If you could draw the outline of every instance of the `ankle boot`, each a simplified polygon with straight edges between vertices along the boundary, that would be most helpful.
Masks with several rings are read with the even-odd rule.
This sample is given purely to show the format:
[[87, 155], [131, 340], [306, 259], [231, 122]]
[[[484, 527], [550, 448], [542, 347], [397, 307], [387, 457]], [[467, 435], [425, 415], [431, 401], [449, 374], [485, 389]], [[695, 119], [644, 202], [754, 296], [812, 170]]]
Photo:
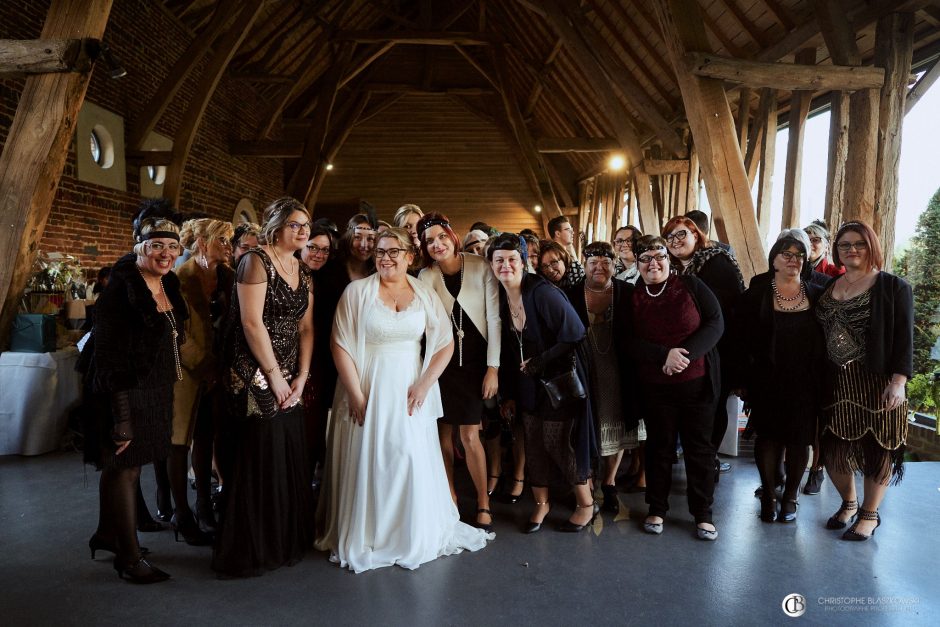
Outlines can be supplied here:
[[193, 546], [207, 546], [212, 544], [213, 540], [212, 534], [206, 533], [200, 529], [191, 511], [187, 507], [186, 511], [187, 515], [180, 517], [175, 513], [171, 519], [170, 525], [174, 533], [175, 540], [179, 543], [179, 536], [182, 535], [186, 543]]

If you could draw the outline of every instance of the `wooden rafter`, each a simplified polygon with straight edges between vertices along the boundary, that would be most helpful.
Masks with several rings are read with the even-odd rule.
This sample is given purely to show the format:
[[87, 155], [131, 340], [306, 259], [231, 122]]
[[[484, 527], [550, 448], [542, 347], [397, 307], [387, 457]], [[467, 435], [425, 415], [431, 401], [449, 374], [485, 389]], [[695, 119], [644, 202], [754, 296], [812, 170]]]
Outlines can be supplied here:
[[758, 182], [758, 191], [756, 208], [759, 234], [761, 241], [765, 241], [769, 232], [772, 206], [772, 198], [773, 178], [775, 162], [775, 145], [777, 134], [777, 112], [778, 104], [775, 90], [763, 88], [761, 94], [758, 116], [759, 124], [765, 129], [759, 141], [756, 160], [760, 163]]
[[[533, 87], [528, 98], [523, 112], [526, 117], [531, 116], [543, 90], [543, 83], [537, 78], [534, 83]], [[544, 76], [549, 70], [555, 59], [563, 47], [564, 41], [559, 38], [552, 47], [542, 64], [542, 68], [538, 71], [539, 76]]]
[[217, 86], [231, 59], [245, 38], [264, 5], [264, 0], [248, 0], [241, 5], [241, 9], [228, 31], [217, 40], [212, 54], [195, 89], [194, 94], [185, 111], [179, 127], [174, 135], [173, 154], [173, 161], [168, 168], [164, 188], [165, 196], [178, 206], [181, 197], [183, 176], [195, 136], [209, 102]]
[[761, 47], [764, 47], [769, 44], [764, 33], [751, 22], [740, 8], [735, 0], [721, 0], [722, 4], [727, 8], [729, 12], [743, 29], [747, 32], [753, 41]]
[[[5, 348], [23, 291], [30, 276], [69, 150], [77, 119], [90, 79], [90, 72], [32, 74], [26, 78], [0, 157], [0, 250], [0, 304], [0, 348]], [[111, 0], [52, 0], [39, 39], [49, 41], [71, 38], [100, 40], [104, 34], [112, 4]]]
[[918, 81], [908, 92], [905, 102], [905, 115], [910, 112], [913, 107], [923, 96], [931, 86], [940, 76], [940, 59], [930, 67]]
[[345, 31], [336, 34], [335, 40], [369, 44], [391, 42], [401, 45], [407, 44], [449, 46], [456, 44], [467, 46], [485, 46], [499, 42], [498, 38], [488, 33], [468, 32], [400, 30], [402, 31]]
[[699, 52], [690, 52], [685, 55], [684, 61], [687, 69], [697, 76], [713, 78], [757, 88], [764, 87], [787, 90], [849, 90], [880, 88], [884, 83], [884, 72], [882, 68], [864, 66], [814, 65], [803, 66], [799, 64], [773, 63], [766, 63], [727, 58]]
[[620, 149], [620, 144], [617, 140], [609, 138], [595, 138], [581, 137], [577, 138], [561, 137], [542, 137], [535, 141], [537, 150], [541, 153], [597, 152], [611, 152]]
[[169, 105], [180, 89], [193, 69], [198, 65], [215, 41], [223, 32], [237, 11], [236, 3], [232, 0], [219, 0], [213, 19], [204, 35], [194, 38], [170, 69], [166, 76], [145, 106], [137, 116], [128, 136], [128, 147], [134, 150], [139, 150], [148, 136], [154, 129]]
[[0, 75], [12, 75], [69, 72], [88, 72], [91, 68], [99, 44], [98, 40], [66, 39], [55, 40], [0, 40]]

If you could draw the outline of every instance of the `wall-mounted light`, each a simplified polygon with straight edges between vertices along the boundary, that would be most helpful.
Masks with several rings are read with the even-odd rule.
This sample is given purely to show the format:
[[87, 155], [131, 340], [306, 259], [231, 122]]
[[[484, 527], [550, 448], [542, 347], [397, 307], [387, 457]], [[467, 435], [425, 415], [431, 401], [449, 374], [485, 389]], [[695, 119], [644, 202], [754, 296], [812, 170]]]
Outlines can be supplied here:
[[325, 169], [328, 171], [329, 171], [333, 170], [334, 167], [332, 163], [328, 163], [325, 165]]
[[542, 207], [539, 205], [537, 203], [534, 207], [534, 212], [539, 213], [542, 211]]
[[616, 172], [620, 171], [624, 169], [626, 164], [625, 158], [621, 154], [616, 154], [611, 156], [608, 162], [608, 169], [611, 171]]

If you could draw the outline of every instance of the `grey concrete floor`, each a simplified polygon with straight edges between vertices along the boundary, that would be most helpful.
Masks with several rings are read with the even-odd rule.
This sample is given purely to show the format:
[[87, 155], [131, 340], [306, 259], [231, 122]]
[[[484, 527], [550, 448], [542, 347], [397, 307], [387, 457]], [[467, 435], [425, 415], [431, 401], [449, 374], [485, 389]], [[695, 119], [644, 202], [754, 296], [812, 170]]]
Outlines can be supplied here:
[[[723, 476], [716, 492], [715, 519], [721, 535], [716, 543], [698, 542], [686, 511], [681, 467], [677, 465], [672, 507], [663, 536], [646, 536], [638, 525], [646, 511], [642, 494], [619, 494], [625, 510], [617, 523], [608, 513], [587, 532], [563, 535], [552, 528], [570, 515], [568, 499], [557, 498], [543, 531], [528, 537], [517, 530], [528, 519], [531, 497], [515, 505], [494, 504], [496, 539], [480, 552], [442, 558], [411, 572], [395, 567], [356, 575], [329, 563], [325, 554], [311, 551], [303, 563], [248, 580], [217, 580], [209, 567], [210, 549], [174, 542], [171, 531], [141, 535], [154, 563], [174, 575], [170, 581], [153, 586], [135, 586], [119, 581], [104, 554], [92, 562], [86, 545], [97, 519], [97, 473], [82, 466], [78, 453], [61, 453], [32, 458], [0, 457], [0, 623], [7, 625], [171, 625], [194, 624], [247, 625], [311, 624], [316, 625], [575, 625], [579, 624], [736, 625], [777, 624], [940, 625], [940, 538], [936, 528], [940, 506], [940, 463], [909, 463], [902, 486], [891, 488], [881, 511], [883, 523], [873, 540], [863, 543], [844, 542], [822, 526], [841, 501], [829, 482], [818, 496], [802, 496], [798, 522], [792, 525], [760, 523], [753, 491], [759, 481], [752, 460], [733, 459], [734, 471]], [[792, 592], [806, 599], [806, 613], [798, 619], [787, 618], [780, 604]], [[152, 496], [152, 471], [144, 469], [145, 495]], [[471, 513], [474, 503], [462, 500], [463, 510]]]

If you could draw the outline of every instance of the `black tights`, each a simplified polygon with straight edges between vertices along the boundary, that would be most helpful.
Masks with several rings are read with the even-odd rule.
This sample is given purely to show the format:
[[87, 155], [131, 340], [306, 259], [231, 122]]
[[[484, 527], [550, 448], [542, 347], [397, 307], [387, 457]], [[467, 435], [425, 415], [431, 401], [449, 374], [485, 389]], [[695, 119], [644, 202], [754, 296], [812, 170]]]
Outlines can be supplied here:
[[783, 496], [784, 500], [796, 500], [804, 471], [809, 458], [809, 450], [807, 446], [787, 446], [779, 442], [759, 436], [755, 444], [755, 459], [760, 475], [763, 488], [763, 494], [773, 496], [781, 462], [785, 451], [786, 457], [784, 464], [786, 479]]
[[[189, 456], [190, 448], [182, 445], [173, 445], [167, 461], [154, 461], [154, 467], [158, 493], [158, 507], [161, 511], [168, 502], [165, 498], [168, 492], [172, 494], [177, 520], [182, 521], [193, 516], [188, 501], [188, 472], [190, 464]], [[207, 505], [211, 502], [211, 477], [214, 429], [210, 412], [200, 412], [195, 427], [192, 451], [192, 465], [195, 477], [195, 484], [197, 495], [197, 503]]]
[[102, 471], [99, 482], [99, 521], [96, 533], [100, 538], [114, 539], [118, 552], [117, 557], [126, 563], [133, 563], [140, 559], [140, 552], [137, 535], [137, 495], [139, 488], [140, 466], [126, 468], [107, 468]]

